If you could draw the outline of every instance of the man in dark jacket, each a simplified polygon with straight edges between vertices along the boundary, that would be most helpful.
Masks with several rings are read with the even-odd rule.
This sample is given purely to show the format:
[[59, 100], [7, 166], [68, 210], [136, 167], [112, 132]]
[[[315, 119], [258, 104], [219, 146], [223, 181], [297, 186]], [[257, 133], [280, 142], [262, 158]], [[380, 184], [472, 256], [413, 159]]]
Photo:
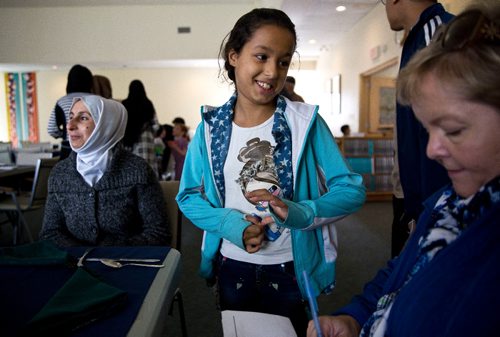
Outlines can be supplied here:
[[[403, 247], [408, 237], [408, 231], [418, 218], [423, 209], [423, 202], [438, 189], [450, 182], [445, 169], [440, 165], [426, 156], [426, 149], [428, 141], [428, 133], [417, 119], [411, 107], [397, 104], [396, 113], [397, 143], [397, 152], [400, 180], [404, 196], [404, 214], [397, 213], [392, 229], [393, 235], [393, 246]], [[442, 5], [433, 0], [388, 0], [383, 2], [386, 7], [387, 18], [392, 30], [409, 32], [404, 42], [401, 58], [400, 69], [403, 69], [416, 52], [428, 45], [432, 37], [440, 25], [449, 22], [454, 16], [445, 11]]]

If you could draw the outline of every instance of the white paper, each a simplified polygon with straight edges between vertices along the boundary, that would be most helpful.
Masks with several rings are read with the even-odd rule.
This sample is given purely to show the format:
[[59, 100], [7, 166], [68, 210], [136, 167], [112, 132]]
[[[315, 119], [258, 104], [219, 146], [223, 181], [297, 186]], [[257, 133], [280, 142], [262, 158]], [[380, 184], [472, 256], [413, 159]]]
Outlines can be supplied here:
[[289, 318], [277, 315], [254, 312], [224, 310], [226, 311], [222, 311], [222, 324], [224, 337], [298, 337]]

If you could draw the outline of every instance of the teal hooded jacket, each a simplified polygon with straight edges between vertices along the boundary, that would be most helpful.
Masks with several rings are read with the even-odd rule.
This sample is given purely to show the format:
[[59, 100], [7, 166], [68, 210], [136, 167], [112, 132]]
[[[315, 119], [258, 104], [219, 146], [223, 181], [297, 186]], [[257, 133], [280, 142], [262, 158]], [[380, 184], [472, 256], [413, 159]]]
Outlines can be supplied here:
[[[335, 227], [336, 221], [358, 210], [365, 201], [365, 189], [360, 175], [351, 171], [345, 161], [326, 123], [318, 113], [318, 106], [286, 100], [285, 116], [292, 135], [293, 200], [282, 200], [288, 205], [288, 215], [284, 222], [273, 216], [277, 224], [291, 229], [293, 257], [296, 275], [303, 298], [307, 298], [302, 273], [306, 270], [315, 295], [331, 292], [335, 283], [335, 262], [337, 255], [337, 237]], [[243, 232], [250, 223], [244, 218], [245, 214], [235, 209], [224, 208], [224, 203], [215, 184], [211, 158], [211, 138], [210, 125], [206, 119], [216, 107], [204, 106], [202, 110], [202, 121], [197, 128], [195, 135], [189, 146], [184, 165], [179, 192], [176, 199], [183, 214], [195, 225], [204, 230], [200, 274], [203, 278], [210, 279], [214, 277], [214, 265], [223, 237], [243, 249]]]

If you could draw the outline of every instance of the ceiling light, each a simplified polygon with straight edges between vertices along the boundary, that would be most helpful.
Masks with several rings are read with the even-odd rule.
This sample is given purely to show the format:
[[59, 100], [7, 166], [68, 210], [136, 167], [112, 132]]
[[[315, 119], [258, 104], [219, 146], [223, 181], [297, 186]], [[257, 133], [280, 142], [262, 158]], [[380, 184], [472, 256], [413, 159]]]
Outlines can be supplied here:
[[341, 12], [346, 10], [346, 7], [342, 5], [336, 7], [336, 11]]
[[315, 39], [311, 39], [307, 42], [309, 42], [309, 44], [316, 44], [317, 41]]

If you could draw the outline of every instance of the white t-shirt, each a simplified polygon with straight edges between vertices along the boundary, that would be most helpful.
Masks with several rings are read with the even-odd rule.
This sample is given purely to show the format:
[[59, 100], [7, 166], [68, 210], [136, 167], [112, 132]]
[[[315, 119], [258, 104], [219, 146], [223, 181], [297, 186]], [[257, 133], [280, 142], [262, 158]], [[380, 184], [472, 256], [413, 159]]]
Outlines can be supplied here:
[[[225, 207], [236, 209], [246, 214], [251, 214], [263, 217], [269, 214], [269, 205], [266, 203], [254, 205], [244, 197], [245, 192], [264, 188], [281, 197], [281, 189], [274, 165], [273, 154], [275, 146], [275, 142], [272, 131], [274, 116], [272, 117], [260, 125], [248, 128], [242, 128], [233, 123], [229, 149], [224, 168], [225, 184]], [[266, 227], [266, 240], [258, 252], [250, 254], [224, 238], [221, 248], [221, 255], [235, 260], [264, 265], [284, 263], [293, 260], [290, 230], [273, 224]]]

